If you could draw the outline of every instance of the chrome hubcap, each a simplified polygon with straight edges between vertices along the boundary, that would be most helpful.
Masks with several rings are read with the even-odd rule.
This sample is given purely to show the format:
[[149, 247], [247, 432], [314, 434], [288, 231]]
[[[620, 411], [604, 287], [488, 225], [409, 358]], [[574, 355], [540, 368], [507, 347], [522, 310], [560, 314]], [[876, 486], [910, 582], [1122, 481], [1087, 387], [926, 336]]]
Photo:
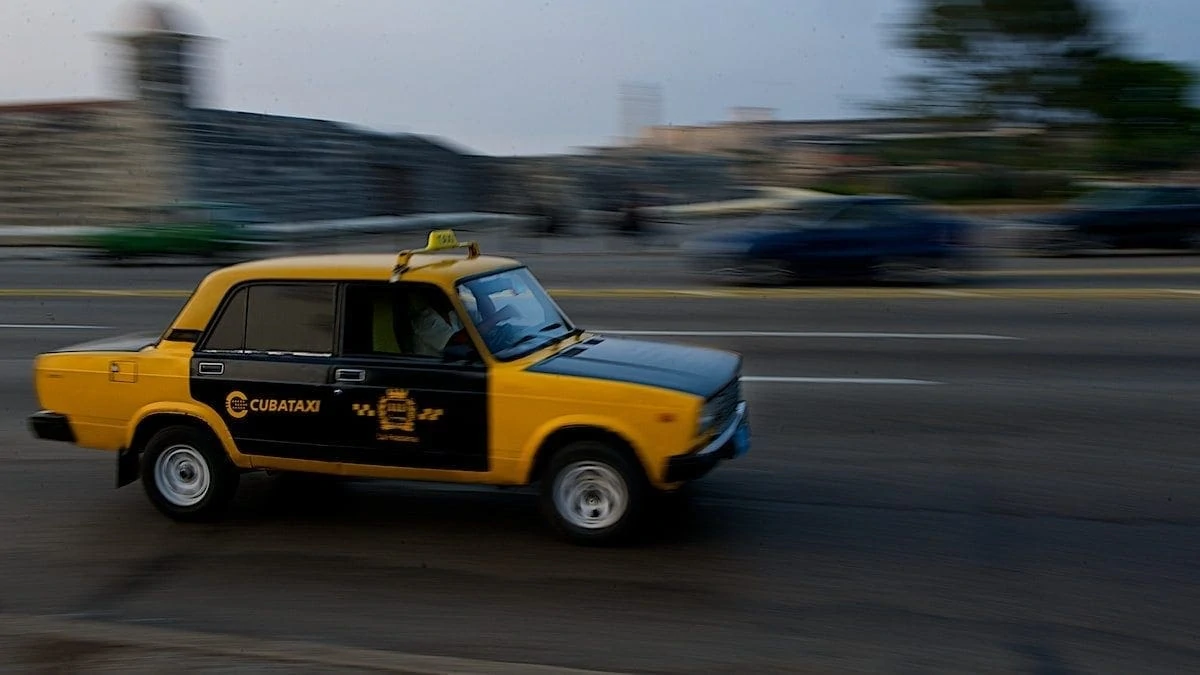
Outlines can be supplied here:
[[188, 507], [199, 503], [207, 494], [211, 481], [209, 468], [203, 456], [194, 448], [184, 445], [175, 445], [160, 454], [155, 464], [155, 474], [157, 486], [165, 499], [175, 506]]
[[619, 521], [626, 511], [628, 502], [628, 491], [625, 482], [615, 470], [605, 464], [594, 462], [577, 462], [567, 467], [556, 476], [554, 491], [556, 509], [567, 522], [576, 527], [592, 530], [610, 527]]

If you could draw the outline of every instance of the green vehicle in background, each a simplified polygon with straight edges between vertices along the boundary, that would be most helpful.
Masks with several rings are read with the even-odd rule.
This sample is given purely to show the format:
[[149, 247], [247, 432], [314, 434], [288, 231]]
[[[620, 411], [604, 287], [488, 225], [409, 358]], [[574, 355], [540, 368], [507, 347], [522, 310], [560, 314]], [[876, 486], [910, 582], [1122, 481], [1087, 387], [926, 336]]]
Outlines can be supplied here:
[[160, 205], [143, 205], [129, 208], [130, 216], [127, 224], [111, 226], [84, 238], [84, 246], [90, 249], [90, 256], [110, 260], [125, 260], [165, 256], [178, 256], [222, 261], [244, 258], [246, 254], [267, 245], [268, 241], [257, 228], [268, 221], [244, 205], [213, 202], [183, 202]]

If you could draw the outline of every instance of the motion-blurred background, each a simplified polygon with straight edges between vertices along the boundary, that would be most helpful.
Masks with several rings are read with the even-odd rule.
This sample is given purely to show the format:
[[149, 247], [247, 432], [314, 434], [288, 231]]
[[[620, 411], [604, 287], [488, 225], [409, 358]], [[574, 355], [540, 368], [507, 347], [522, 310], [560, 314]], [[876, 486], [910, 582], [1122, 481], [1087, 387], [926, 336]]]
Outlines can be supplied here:
[[[202, 256], [369, 233], [422, 229], [435, 222], [582, 238], [658, 232], [657, 245], [675, 246], [762, 214], [741, 237], [709, 240], [687, 249], [719, 273], [775, 280], [850, 272], [866, 277], [900, 268], [944, 272], [962, 269], [967, 244], [1029, 253], [1197, 248], [1197, 191], [1170, 187], [1195, 183], [1198, 141], [1193, 45], [1184, 29], [1200, 16], [1188, 2], [865, 0], [858, 2], [759, 3], [736, 11], [684, 2], [618, 3], [586, 10], [567, 3], [442, 3], [433, 8], [365, 3], [303, 4], [208, 2], [182, 6], [114, 2], [13, 4], [1, 10], [14, 38], [5, 47], [7, 97], [47, 98], [0, 105], [0, 233], [5, 244], [82, 247], [102, 257], [127, 260], [164, 255]], [[826, 202], [827, 208], [796, 208], [810, 199], [869, 194], [904, 195], [908, 203]]]
[[[367, 672], [370, 668], [411, 672], [536, 672], [500, 662], [652, 673], [1184, 672], [1196, 669], [1200, 515], [1197, 406], [1200, 387], [1200, 117], [1196, 86], [1200, 5], [1192, 0], [549, 0], [204, 0], [167, 5], [93, 0], [0, 3], [0, 651], [0, 672]], [[303, 251], [398, 251], [441, 227], [527, 262], [576, 322], [590, 329], [728, 348], [744, 354], [756, 447], [745, 459], [704, 479], [684, 512], [664, 514], [656, 544], [611, 552], [563, 547], [540, 531], [529, 494], [354, 483], [297, 491], [266, 479], [245, 481], [230, 521], [198, 529], [160, 519], [133, 488], [113, 491], [111, 457], [31, 439], [21, 422], [34, 408], [30, 361], [40, 351], [96, 337], [162, 329], [206, 271], [236, 260]], [[405, 653], [476, 661], [414, 660]]]

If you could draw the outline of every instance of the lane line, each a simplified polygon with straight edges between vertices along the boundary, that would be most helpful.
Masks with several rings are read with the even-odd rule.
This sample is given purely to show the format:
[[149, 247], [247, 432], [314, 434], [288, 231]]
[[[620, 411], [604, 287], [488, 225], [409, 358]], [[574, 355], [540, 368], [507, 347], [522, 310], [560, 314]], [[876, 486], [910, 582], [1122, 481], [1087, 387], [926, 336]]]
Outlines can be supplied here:
[[10, 614], [1, 614], [0, 619], [0, 635], [16, 638], [56, 641], [71, 640], [106, 645], [141, 648], [166, 653], [178, 651], [221, 656], [235, 660], [317, 665], [341, 669], [356, 669], [416, 675], [449, 673], [489, 675], [602, 675], [603, 671], [577, 669], [536, 664], [506, 662], [458, 657], [433, 656], [303, 641], [252, 638], [240, 635], [203, 632], [149, 625], [62, 617]]
[[32, 288], [6, 288], [0, 290], [0, 297], [23, 297], [27, 298], [50, 297], [78, 298], [83, 297], [118, 297], [141, 298], [186, 298], [191, 294], [191, 290], [175, 289], [106, 289], [60, 288], [42, 289]]
[[951, 302], [989, 300], [1028, 300], [1089, 301], [1120, 300], [1166, 300], [1183, 301], [1200, 299], [1199, 289], [1157, 288], [990, 288], [982, 290], [892, 289], [863, 289], [853, 288], [831, 289], [754, 289], [734, 288], [712, 289], [702, 293], [686, 289], [602, 289], [550, 288], [550, 292], [554, 297], [585, 299], [625, 299], [630, 300], [663, 299], [737, 299], [770, 301], [923, 300]]
[[112, 327], [96, 325], [58, 324], [0, 324], [0, 329], [64, 329], [79, 330], [102, 329], [109, 329]]
[[828, 338], [873, 339], [953, 340], [1014, 341], [1022, 341], [1026, 338], [999, 335], [958, 333], [901, 333], [879, 332], [811, 332], [789, 331], [731, 331], [709, 330], [597, 330], [589, 331], [602, 334], [629, 336], [698, 337], [752, 337], [775, 338]]
[[1100, 268], [1057, 268], [1024, 270], [1008, 268], [970, 272], [969, 275], [975, 277], [1001, 276], [1012, 277], [1027, 276], [1032, 277], [1111, 276], [1170, 276], [1174, 275], [1187, 276], [1200, 275], [1200, 267], [1190, 266], [1182, 267]]
[[[1002, 300], [1134, 300], [1142, 299], [1183, 300], [1200, 299], [1200, 288], [1172, 288], [1160, 287], [1128, 288], [990, 288], [978, 290], [859, 288], [720, 288], [551, 288], [548, 292], [557, 297], [591, 299], [690, 299], [817, 300]], [[186, 298], [192, 293], [188, 289], [74, 289], [0, 288], [0, 298], [154, 298], [163, 299]]]
[[934, 381], [915, 379], [880, 378], [853, 378], [831, 377], [801, 377], [779, 376], [743, 376], [740, 381], [752, 383], [820, 384], [846, 384], [869, 385], [941, 385], [946, 383]]

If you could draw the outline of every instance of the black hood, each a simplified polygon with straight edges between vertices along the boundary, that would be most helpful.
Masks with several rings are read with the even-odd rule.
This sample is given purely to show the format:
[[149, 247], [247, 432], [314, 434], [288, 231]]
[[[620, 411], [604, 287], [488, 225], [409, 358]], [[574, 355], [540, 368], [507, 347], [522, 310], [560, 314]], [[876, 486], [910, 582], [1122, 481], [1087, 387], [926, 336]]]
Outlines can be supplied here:
[[136, 352], [157, 343], [160, 336], [157, 332], [153, 334], [128, 334], [120, 336], [110, 337], [49, 350], [53, 353], [72, 352]]
[[537, 363], [528, 370], [534, 372], [633, 383], [674, 390], [707, 398], [714, 394], [740, 374], [741, 358], [738, 354], [721, 350], [656, 342], [598, 336], [588, 340]]

